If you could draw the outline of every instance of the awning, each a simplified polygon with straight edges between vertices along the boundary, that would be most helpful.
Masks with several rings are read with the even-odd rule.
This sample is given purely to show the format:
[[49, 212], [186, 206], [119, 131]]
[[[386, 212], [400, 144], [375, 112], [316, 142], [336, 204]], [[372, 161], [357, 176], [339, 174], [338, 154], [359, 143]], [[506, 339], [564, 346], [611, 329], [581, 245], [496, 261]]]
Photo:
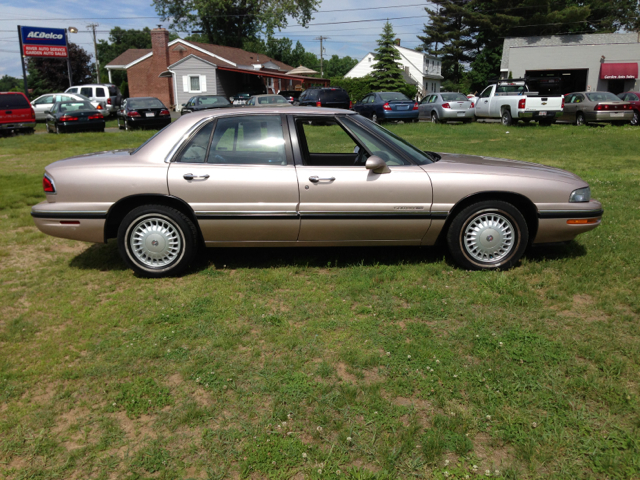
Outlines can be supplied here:
[[610, 80], [621, 79], [634, 79], [638, 78], [638, 63], [601, 63], [600, 79]]
[[173, 75], [174, 74], [170, 71], [162, 71], [164, 72], [160, 73], [158, 77], [161, 78], [171, 78]]

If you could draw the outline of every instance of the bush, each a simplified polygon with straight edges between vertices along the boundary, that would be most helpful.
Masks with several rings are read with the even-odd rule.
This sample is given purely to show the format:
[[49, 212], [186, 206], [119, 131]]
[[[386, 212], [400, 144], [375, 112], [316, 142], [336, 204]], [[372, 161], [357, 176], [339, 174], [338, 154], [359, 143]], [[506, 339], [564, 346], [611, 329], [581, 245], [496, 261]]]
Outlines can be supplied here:
[[[349, 95], [352, 102], [355, 103], [361, 100], [366, 95], [374, 91], [371, 86], [372, 77], [368, 75], [360, 78], [331, 78], [331, 86], [338, 87], [345, 89]], [[418, 90], [416, 86], [406, 83], [399, 91], [403, 93], [410, 99], [415, 99]]]

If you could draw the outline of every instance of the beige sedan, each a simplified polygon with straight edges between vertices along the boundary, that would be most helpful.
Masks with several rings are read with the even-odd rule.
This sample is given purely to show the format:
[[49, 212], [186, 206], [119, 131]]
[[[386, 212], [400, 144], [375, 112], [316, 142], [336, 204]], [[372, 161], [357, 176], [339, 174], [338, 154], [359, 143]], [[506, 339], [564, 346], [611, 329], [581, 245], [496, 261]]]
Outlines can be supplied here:
[[102, 152], [58, 161], [46, 167], [43, 182], [47, 200], [31, 208], [37, 228], [49, 235], [97, 243], [117, 237], [122, 258], [139, 275], [154, 277], [179, 274], [194, 258], [201, 243], [208, 247], [404, 245], [447, 245], [453, 259], [464, 269], [506, 269], [517, 263], [529, 245], [571, 241], [576, 235], [597, 228], [603, 215], [602, 204], [590, 198], [589, 184], [572, 173], [547, 166], [504, 159], [422, 151], [369, 120], [346, 110], [299, 107], [277, 108], [248, 108], [198, 112], [180, 118], [133, 151]]
[[609, 92], [576, 92], [565, 95], [565, 101], [562, 116], [557, 120], [560, 122], [567, 122], [579, 125], [587, 125], [590, 123], [610, 123], [620, 125], [630, 123], [633, 117], [633, 107], [629, 102], [623, 101], [615, 95]]

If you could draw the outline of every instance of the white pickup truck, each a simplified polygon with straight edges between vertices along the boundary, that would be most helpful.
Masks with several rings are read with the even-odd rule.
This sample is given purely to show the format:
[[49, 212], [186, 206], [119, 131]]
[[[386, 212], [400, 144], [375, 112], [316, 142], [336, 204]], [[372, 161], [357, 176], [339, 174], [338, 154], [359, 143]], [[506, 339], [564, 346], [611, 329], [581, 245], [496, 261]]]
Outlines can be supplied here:
[[[530, 92], [525, 80], [517, 80], [502, 80], [485, 88], [477, 98], [475, 106], [475, 115], [477, 119], [500, 118], [504, 126], [508, 126], [521, 120], [525, 122], [537, 121], [542, 125], [549, 125], [562, 115], [564, 104], [564, 97], [559, 93], [546, 93]], [[544, 85], [543, 90], [549, 91], [548, 85]]]

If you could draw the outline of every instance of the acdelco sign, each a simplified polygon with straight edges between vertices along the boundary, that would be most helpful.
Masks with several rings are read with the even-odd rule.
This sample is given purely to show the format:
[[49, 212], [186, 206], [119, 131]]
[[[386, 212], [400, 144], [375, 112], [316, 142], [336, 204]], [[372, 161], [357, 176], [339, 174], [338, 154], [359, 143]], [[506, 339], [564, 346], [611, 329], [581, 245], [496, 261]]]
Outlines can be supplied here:
[[67, 57], [67, 46], [65, 30], [61, 29], [40, 27], [28, 27], [24, 26], [20, 27], [21, 33], [21, 38], [23, 46], [23, 53], [26, 56], [39, 57]]

